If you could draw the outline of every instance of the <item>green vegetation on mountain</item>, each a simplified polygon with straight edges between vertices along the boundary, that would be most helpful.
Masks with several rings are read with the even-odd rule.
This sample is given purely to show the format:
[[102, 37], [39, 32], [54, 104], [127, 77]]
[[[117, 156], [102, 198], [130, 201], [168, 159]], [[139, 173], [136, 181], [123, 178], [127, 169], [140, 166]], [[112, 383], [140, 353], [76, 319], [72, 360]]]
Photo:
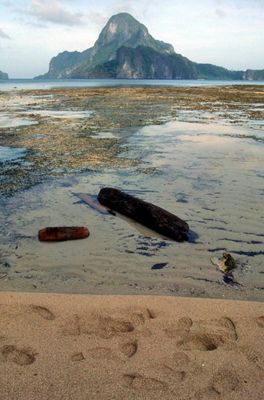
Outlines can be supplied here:
[[195, 66], [197, 73], [197, 75], [199, 79], [223, 80], [239, 80], [243, 79], [243, 71], [232, 71], [222, 67], [210, 64], [205, 64], [193, 63]]
[[197, 77], [197, 74], [193, 64], [186, 58], [175, 53], [169, 54], [163, 54], [149, 47], [141, 46], [133, 48], [122, 46], [117, 51], [115, 59], [95, 66], [87, 71], [86, 66], [82, 65], [74, 71], [75, 77], [82, 78], [86, 78], [90, 77], [95, 78], [105, 78], [154, 79], [193, 79]]

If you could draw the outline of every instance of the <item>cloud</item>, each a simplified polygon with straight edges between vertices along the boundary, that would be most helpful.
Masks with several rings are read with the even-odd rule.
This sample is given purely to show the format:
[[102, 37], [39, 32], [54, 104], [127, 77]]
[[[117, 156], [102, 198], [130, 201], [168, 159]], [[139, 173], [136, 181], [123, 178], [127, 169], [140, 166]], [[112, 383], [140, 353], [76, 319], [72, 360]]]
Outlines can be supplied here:
[[108, 16], [106, 12], [93, 11], [92, 9], [86, 16], [86, 17], [89, 22], [89, 23], [93, 23], [96, 25], [100, 25], [100, 26], [106, 23], [106, 20], [109, 19], [109, 14]]
[[0, 0], [0, 5], [7, 6], [5, 7], [10, 7], [12, 4], [13, 3], [9, 0]]
[[59, 2], [55, 1], [47, 1], [43, 2], [40, 0], [32, 0], [31, 6], [23, 12], [33, 17], [37, 18], [39, 21], [62, 25], [71, 26], [83, 24], [83, 19], [82, 21], [83, 14], [79, 12], [72, 12], [63, 7]]
[[[89, 11], [83, 15], [84, 19], [90, 23], [88, 24], [93, 24], [98, 26], [102, 28], [107, 22], [111, 16], [121, 12], [127, 12], [131, 14], [140, 20], [144, 19], [147, 13], [148, 7], [147, 7], [149, 0], [113, 0], [106, 6], [102, 10], [102, 8], [91, 7]], [[152, 4], [156, 4], [156, 0], [152, 0]]]
[[127, 12], [139, 18], [146, 17], [147, 14], [152, 11], [152, 7], [153, 7], [157, 6], [157, 2], [156, 0], [152, 0], [151, 4], [152, 6], [151, 8], [149, 5], [149, 0], [115, 0], [112, 4], [112, 5], [111, 9], [112, 13], [123, 12]]
[[[124, 12], [124, 11], [132, 14], [134, 13], [136, 8], [137, 8], [137, 5], [132, 3], [134, 2], [133, 1], [127, 0], [128, 1], [122, 0], [116, 0], [112, 5], [112, 11], [113, 13]], [[135, 4], [137, 2], [135, 1], [134, 1]]]
[[10, 36], [8, 36], [0, 27], [0, 38], [9, 39], [11, 39]]
[[217, 16], [221, 18], [222, 18], [226, 17], [227, 13], [226, 15], [226, 11], [225, 13], [222, 9], [216, 9], [216, 11], [215, 11]]

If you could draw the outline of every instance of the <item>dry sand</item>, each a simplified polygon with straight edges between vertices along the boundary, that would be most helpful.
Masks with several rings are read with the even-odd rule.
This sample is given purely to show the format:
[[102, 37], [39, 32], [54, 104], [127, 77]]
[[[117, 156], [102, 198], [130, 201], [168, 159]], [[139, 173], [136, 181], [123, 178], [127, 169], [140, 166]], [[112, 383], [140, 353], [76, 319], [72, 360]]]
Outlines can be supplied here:
[[264, 304], [253, 302], [141, 296], [100, 296], [0, 293], [0, 400], [63, 399], [85, 400], [126, 399], [198, 399], [241, 399], [252, 400], [263, 399], [264, 385]]

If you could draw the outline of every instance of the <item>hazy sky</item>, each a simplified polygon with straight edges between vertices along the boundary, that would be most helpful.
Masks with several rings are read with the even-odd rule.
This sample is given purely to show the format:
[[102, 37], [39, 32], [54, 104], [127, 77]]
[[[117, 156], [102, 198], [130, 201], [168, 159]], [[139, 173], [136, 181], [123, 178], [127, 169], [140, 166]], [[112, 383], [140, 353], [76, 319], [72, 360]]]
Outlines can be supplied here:
[[232, 69], [264, 69], [264, 0], [126, 0], [25, 0], [0, 0], [0, 70], [8, 72], [10, 77], [32, 77], [47, 71], [51, 57], [65, 50], [71, 51], [76, 50], [81, 51], [92, 46], [101, 30], [111, 15], [121, 12], [128, 12], [148, 27], [149, 31], [156, 38], [171, 43], [174, 47], [176, 52], [184, 55], [194, 61], [214, 63]]

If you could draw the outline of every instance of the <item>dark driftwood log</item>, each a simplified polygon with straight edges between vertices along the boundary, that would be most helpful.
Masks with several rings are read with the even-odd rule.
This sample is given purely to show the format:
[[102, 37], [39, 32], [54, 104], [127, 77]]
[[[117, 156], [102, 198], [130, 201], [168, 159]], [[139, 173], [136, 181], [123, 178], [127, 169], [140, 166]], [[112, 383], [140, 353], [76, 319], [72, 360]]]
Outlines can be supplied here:
[[165, 236], [181, 242], [189, 239], [187, 233], [189, 229], [188, 224], [173, 214], [159, 207], [127, 194], [117, 189], [111, 188], [104, 188], [99, 191], [98, 199], [101, 204], [126, 216]]

